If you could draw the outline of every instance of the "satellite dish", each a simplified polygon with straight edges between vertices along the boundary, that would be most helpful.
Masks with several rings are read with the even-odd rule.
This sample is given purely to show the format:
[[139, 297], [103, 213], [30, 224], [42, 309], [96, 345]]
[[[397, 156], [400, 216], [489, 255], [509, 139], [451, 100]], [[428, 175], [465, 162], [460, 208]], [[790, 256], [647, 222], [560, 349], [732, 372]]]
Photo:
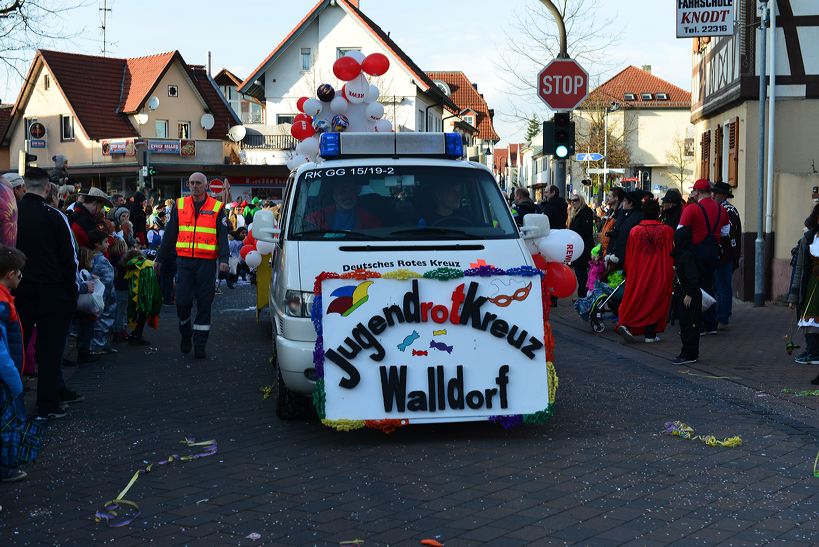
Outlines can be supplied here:
[[135, 119], [138, 125], [143, 125], [147, 123], [148, 119], [148, 114], [143, 113], [139, 113], [135, 115]]
[[209, 113], [204, 113], [200, 120], [201, 126], [206, 130], [211, 130], [214, 126], [215, 120], [213, 115]]
[[158, 97], [154, 96], [153, 96], [148, 100], [147, 104], [148, 108], [152, 111], [156, 110], [159, 106], [160, 102]]
[[246, 133], [246, 128], [242, 125], [237, 125], [230, 128], [228, 132], [228, 136], [232, 141], [237, 142], [241, 141], [245, 137]]

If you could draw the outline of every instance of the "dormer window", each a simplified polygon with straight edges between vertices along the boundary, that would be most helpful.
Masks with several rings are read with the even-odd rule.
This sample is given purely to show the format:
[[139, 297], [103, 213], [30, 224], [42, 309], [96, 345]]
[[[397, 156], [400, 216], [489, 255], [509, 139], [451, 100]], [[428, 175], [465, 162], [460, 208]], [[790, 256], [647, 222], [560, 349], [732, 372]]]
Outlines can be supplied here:
[[641, 96], [641, 100], [644, 101], [649, 101], [653, 100], [653, 95], [650, 93], [642, 93]]
[[438, 80], [434, 82], [440, 91], [445, 95], [449, 97], [451, 94], [451, 90], [449, 86], [445, 82]]
[[635, 101], [636, 99], [636, 94], [632, 93], [625, 93], [624, 96], [624, 100], [629, 101]]
[[655, 96], [656, 99], [661, 101], [665, 101], [669, 100], [669, 97], [667, 93], [657, 93]]

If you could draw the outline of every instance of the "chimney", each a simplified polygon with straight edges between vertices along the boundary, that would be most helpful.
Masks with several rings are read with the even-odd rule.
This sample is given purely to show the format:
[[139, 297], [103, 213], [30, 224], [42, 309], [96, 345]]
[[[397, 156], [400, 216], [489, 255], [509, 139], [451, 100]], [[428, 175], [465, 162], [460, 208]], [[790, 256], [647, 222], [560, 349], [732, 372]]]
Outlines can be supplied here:
[[650, 65], [643, 65], [642, 68], [642, 70], [650, 74], [652, 71], [652, 66]]
[[472, 83], [473, 88], [477, 91], [478, 90], [478, 86], [477, 83]]

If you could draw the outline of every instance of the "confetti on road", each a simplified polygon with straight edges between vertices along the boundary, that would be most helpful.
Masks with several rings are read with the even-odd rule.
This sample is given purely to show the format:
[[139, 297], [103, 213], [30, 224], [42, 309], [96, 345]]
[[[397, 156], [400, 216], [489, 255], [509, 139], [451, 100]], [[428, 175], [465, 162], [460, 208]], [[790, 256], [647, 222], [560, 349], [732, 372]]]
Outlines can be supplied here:
[[678, 436], [684, 439], [691, 440], [700, 440], [709, 446], [732, 447], [736, 447], [741, 446], [742, 441], [740, 436], [734, 436], [726, 438], [721, 441], [712, 435], [694, 435], [694, 430], [691, 426], [679, 421], [666, 422], [662, 434], [667, 435]]

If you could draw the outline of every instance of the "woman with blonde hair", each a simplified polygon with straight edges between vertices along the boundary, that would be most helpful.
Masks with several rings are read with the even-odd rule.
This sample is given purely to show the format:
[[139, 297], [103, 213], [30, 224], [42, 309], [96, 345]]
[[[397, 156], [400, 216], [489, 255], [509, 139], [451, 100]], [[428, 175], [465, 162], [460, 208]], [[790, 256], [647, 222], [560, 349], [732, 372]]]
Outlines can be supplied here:
[[585, 199], [580, 195], [575, 193], [570, 196], [569, 200], [568, 225], [569, 229], [575, 232], [583, 239], [584, 245], [584, 250], [580, 257], [571, 264], [576, 274], [578, 284], [577, 293], [578, 298], [584, 298], [587, 293], [587, 283], [589, 266], [589, 262], [591, 258], [591, 251], [594, 244], [593, 234], [594, 228], [594, 214], [592, 210], [586, 203]]

